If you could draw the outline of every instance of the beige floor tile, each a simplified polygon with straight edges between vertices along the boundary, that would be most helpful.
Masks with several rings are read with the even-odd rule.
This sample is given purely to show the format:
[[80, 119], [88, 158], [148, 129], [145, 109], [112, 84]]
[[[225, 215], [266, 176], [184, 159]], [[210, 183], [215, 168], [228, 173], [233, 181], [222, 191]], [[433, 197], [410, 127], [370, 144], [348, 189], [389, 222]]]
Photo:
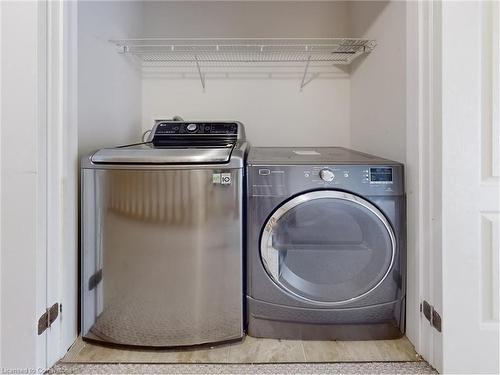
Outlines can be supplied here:
[[79, 338], [75, 344], [61, 361], [66, 363], [75, 362], [110, 363], [225, 363], [228, 361], [229, 347], [227, 346], [194, 350], [159, 350], [129, 349], [110, 347], [85, 342]]
[[[213, 348], [193, 350], [181, 350], [177, 351], [167, 350], [156, 350], [146, 351], [146, 357], [144, 362], [151, 363], [227, 363], [228, 359], [229, 349], [228, 347], [216, 347], [218, 348]], [[133, 355], [129, 357], [127, 362], [133, 363]]]
[[206, 349], [195, 350], [191, 350], [179, 352], [179, 362], [190, 363], [227, 363], [229, 356], [229, 347], [217, 347]]
[[61, 361], [68, 363], [74, 362], [85, 363], [266, 363], [289, 362], [340, 362], [345, 361], [352, 362], [377, 361], [414, 361], [420, 360], [411, 344], [406, 337], [396, 340], [358, 341], [307, 341], [260, 339], [247, 336], [243, 341], [223, 346], [193, 350], [147, 350], [115, 348], [83, 342], [80, 337]]
[[306, 360], [309, 362], [331, 362], [354, 361], [358, 362], [365, 361], [413, 361], [418, 360], [417, 354], [409, 341], [405, 338], [393, 340], [353, 341], [304, 341], [303, 343]]
[[265, 339], [258, 339], [248, 336], [241, 342], [232, 344], [229, 351], [229, 363], [265, 363], [288, 362], [305, 362], [305, 357], [301, 341]]
[[75, 362], [77, 361], [72, 359], [77, 358], [80, 352], [83, 348], [84, 344], [83, 340], [79, 337], [73, 344], [66, 354], [65, 355], [61, 360], [63, 362]]

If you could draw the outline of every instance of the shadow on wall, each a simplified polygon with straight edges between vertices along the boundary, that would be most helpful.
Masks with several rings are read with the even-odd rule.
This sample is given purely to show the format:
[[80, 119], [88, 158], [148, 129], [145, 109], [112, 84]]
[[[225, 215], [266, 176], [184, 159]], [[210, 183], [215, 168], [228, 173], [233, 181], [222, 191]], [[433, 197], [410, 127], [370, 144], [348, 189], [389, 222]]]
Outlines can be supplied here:
[[[365, 37], [377, 40], [379, 36], [370, 33], [372, 26], [380, 15], [383, 13], [390, 1], [354, 1], [350, 3], [350, 22], [351, 28], [350, 32], [353, 37]], [[362, 55], [353, 62], [350, 66], [350, 72], [353, 73], [361, 66], [366, 58], [369, 58], [369, 55]]]
[[[356, 37], [362, 37], [369, 31], [371, 27], [390, 2], [391, 1], [352, 1], [350, 4], [350, 16], [351, 34]], [[369, 36], [374, 38], [377, 36]]]
[[154, 1], [144, 2], [145, 19], [144, 36], [197, 37], [219, 38], [226, 37], [256, 38], [275, 37], [281, 38], [286, 37], [342, 37], [349, 32], [349, 2], [343, 1], [324, 2], [320, 1], [223, 1], [210, 2], [206, 1], [174, 1], [165, 6], [164, 2]]

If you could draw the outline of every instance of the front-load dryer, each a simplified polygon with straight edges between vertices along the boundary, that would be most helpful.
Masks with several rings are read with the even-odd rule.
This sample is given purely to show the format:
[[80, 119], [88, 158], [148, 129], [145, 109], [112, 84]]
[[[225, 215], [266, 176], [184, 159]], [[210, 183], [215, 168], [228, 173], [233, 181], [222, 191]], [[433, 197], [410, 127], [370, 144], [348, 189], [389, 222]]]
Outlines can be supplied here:
[[405, 329], [405, 272], [406, 257], [405, 234], [405, 205], [403, 164], [347, 149], [336, 148], [252, 148], [248, 157], [247, 172], [247, 288], [246, 293], [248, 334], [257, 337], [292, 339], [385, 339], [401, 337]]

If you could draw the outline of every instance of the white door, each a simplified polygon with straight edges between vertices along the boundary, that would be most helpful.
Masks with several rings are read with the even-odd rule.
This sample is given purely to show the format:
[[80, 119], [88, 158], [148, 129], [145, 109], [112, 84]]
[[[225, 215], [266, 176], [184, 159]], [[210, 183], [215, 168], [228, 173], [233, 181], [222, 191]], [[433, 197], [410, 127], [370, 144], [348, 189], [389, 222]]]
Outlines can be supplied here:
[[499, 6], [496, 2], [443, 2], [441, 6], [442, 47], [441, 62], [442, 180], [442, 258], [436, 261], [441, 264], [442, 275], [435, 285], [442, 283], [442, 301], [433, 301], [442, 318], [442, 337], [435, 337], [436, 350], [441, 353], [435, 364], [440, 371], [447, 373], [499, 373], [499, 367], [499, 209], [499, 166], [500, 162], [499, 145], [499, 55], [500, 51], [499, 30]]

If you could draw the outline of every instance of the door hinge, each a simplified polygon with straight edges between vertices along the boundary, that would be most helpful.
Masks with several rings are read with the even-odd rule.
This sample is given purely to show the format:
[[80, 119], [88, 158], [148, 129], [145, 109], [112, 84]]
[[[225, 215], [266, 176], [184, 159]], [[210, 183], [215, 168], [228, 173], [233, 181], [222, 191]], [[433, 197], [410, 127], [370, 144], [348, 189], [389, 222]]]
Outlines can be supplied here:
[[424, 316], [430, 323], [438, 332], [441, 332], [441, 317], [439, 313], [434, 309], [434, 307], [424, 300], [420, 305], [420, 311]]
[[62, 307], [63, 306], [58, 303], [54, 303], [50, 308], [47, 308], [45, 313], [41, 315], [38, 321], [38, 335], [40, 335], [47, 329], [48, 329], [57, 318], [59, 316], [59, 312], [62, 311]]

